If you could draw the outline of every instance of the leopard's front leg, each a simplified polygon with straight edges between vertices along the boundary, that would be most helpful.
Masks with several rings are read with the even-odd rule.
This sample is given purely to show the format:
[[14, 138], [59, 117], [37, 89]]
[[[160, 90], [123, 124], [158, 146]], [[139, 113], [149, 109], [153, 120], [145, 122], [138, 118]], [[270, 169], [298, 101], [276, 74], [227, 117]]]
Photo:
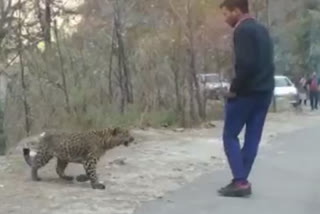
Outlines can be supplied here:
[[105, 185], [99, 183], [96, 171], [96, 168], [98, 160], [97, 158], [89, 158], [89, 159], [85, 161], [84, 166], [84, 170], [85, 168], [86, 173], [90, 180], [92, 188], [95, 189], [105, 189]]

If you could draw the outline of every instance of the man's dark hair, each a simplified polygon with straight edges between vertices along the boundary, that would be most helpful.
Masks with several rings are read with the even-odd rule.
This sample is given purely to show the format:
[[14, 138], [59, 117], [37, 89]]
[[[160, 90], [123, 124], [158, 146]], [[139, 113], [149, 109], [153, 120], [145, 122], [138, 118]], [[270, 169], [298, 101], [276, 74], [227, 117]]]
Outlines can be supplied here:
[[237, 8], [241, 10], [242, 13], [248, 13], [249, 11], [249, 5], [248, 0], [225, 0], [220, 4], [220, 8], [224, 8], [224, 7], [231, 11]]

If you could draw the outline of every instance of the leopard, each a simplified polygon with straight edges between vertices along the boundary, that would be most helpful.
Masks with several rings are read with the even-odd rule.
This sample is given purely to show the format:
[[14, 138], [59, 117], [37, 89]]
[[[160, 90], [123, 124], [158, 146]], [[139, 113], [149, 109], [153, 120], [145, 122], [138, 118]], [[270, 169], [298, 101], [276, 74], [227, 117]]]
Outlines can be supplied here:
[[23, 148], [23, 155], [26, 162], [31, 168], [31, 177], [33, 181], [41, 181], [41, 179], [38, 175], [38, 170], [48, 164], [51, 159], [55, 157], [57, 159], [56, 172], [59, 177], [64, 180], [70, 181], [74, 180], [74, 176], [69, 176], [65, 174], [65, 170], [70, 162], [71, 163], [82, 164], [86, 173], [76, 176], [76, 181], [81, 182], [85, 182], [90, 181], [92, 189], [105, 189], [105, 185], [99, 182], [96, 170], [97, 164], [99, 160], [105, 153], [107, 151], [121, 145], [128, 146], [134, 141], [134, 137], [129, 133], [131, 132], [127, 129], [117, 127], [115, 128], [108, 128], [100, 130], [93, 130], [82, 132], [73, 132], [69, 133], [63, 132], [44, 132], [39, 135], [37, 139], [39, 143], [36, 153], [29, 148]]

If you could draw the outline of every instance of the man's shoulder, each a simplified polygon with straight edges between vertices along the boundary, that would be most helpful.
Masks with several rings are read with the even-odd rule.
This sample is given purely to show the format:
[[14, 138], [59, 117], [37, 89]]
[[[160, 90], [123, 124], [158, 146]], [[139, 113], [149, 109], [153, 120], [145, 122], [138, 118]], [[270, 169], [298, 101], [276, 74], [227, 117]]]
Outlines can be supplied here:
[[263, 24], [259, 22], [255, 19], [248, 19], [244, 21], [235, 29], [235, 33], [242, 32], [254, 32], [258, 30], [267, 30], [267, 29]]
[[252, 34], [254, 32], [255, 28], [252, 24], [252, 23], [249, 22], [249, 20], [247, 20], [242, 23], [236, 28], [235, 27], [234, 33], [235, 37], [246, 34]]

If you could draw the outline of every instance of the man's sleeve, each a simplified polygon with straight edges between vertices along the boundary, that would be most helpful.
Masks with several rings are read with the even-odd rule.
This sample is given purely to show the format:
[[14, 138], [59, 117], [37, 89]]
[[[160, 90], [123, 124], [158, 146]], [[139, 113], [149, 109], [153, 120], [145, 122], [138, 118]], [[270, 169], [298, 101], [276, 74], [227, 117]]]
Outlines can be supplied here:
[[235, 59], [235, 69], [236, 75], [232, 82], [231, 86], [230, 91], [236, 93], [242, 89], [240, 88], [244, 88], [247, 83], [247, 80], [256, 72], [258, 72], [258, 67], [256, 40], [254, 31], [255, 30], [247, 27], [245, 28], [241, 28], [236, 31], [234, 37]]

